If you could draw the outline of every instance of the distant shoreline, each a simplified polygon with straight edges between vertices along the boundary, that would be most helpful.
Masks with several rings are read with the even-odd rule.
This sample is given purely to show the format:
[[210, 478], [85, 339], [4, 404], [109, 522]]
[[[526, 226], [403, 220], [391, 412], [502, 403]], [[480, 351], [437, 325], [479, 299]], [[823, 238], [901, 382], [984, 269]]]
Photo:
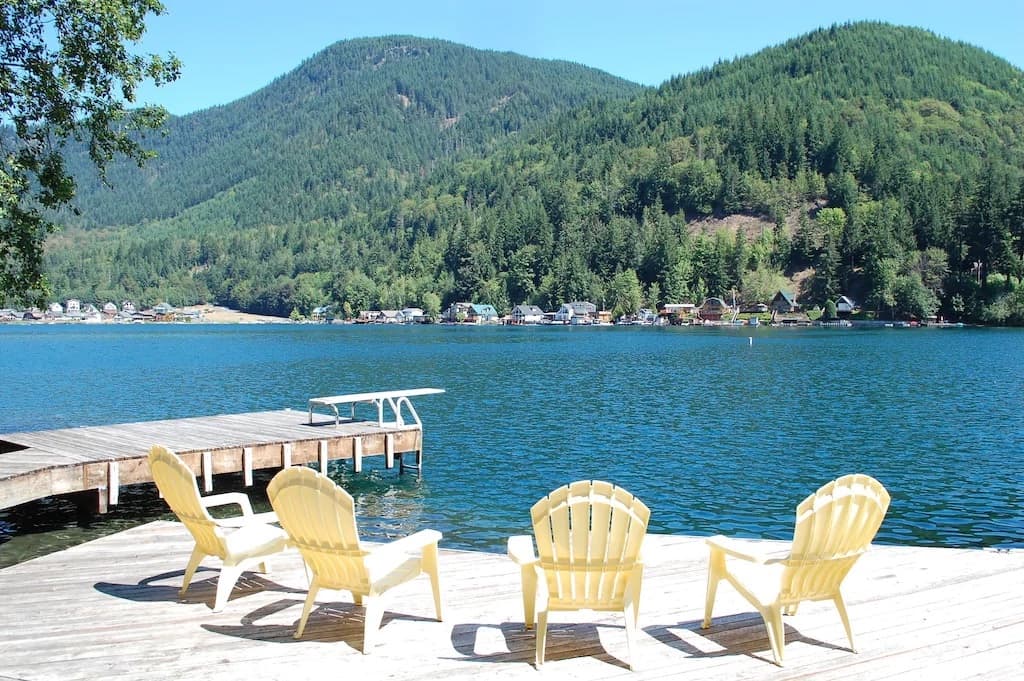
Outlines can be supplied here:
[[209, 305], [179, 307], [176, 311], [185, 317], [177, 320], [159, 319], [130, 319], [120, 316], [71, 317], [67, 316], [53, 317], [45, 316], [39, 319], [26, 319], [2, 320], [4, 324], [30, 325], [99, 324], [134, 324], [138, 323], [151, 324], [295, 324], [291, 318], [247, 313], [221, 306]]

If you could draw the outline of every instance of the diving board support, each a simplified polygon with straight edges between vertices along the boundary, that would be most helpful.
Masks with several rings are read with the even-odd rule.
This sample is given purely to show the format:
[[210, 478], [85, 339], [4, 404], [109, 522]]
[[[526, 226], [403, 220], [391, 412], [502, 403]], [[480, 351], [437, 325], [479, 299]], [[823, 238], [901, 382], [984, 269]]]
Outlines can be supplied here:
[[350, 411], [349, 420], [355, 420], [355, 409], [357, 404], [371, 404], [377, 408], [377, 426], [382, 427], [388, 425], [384, 420], [384, 404], [388, 405], [394, 417], [394, 425], [405, 426], [405, 420], [402, 414], [402, 405], [406, 407], [412, 419], [416, 424], [421, 425], [420, 419], [409, 398], [424, 395], [445, 393], [444, 389], [430, 388], [418, 388], [412, 389], [359, 393], [311, 398], [308, 402], [308, 423], [313, 424], [314, 409], [328, 409], [334, 417], [336, 427], [340, 424], [339, 405], [349, 405]]
[[282, 445], [282, 468], [286, 469], [292, 466], [292, 443], [287, 442]]
[[395, 449], [394, 435], [391, 433], [385, 434], [385, 465], [386, 469], [391, 469], [394, 467]]
[[362, 437], [355, 437], [353, 440], [353, 469], [356, 474], [362, 472], [362, 464], [363, 454]]

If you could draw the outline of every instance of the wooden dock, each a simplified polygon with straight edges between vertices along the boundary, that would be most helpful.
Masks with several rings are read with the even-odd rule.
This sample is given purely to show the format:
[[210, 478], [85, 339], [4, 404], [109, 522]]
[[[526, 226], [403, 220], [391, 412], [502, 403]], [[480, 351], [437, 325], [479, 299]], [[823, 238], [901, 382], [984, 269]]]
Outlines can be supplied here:
[[[96, 506], [100, 513], [117, 504], [119, 485], [151, 482], [146, 456], [151, 445], [161, 444], [178, 453], [200, 478], [205, 491], [212, 491], [214, 474], [242, 472], [246, 484], [251, 484], [253, 470], [316, 462], [323, 471], [328, 461], [340, 459], [351, 460], [356, 471], [361, 470], [363, 456], [385, 456], [385, 466], [416, 467], [422, 464], [422, 429], [418, 424], [378, 423], [374, 421], [346, 421], [336, 424], [334, 416], [308, 416], [306, 411], [283, 410], [54, 430], [0, 434], [0, 509], [54, 495], [95, 490]], [[417, 461], [406, 463], [404, 454], [413, 452]]]
[[503, 554], [442, 550], [441, 569], [446, 621], [434, 622], [428, 581], [422, 577], [395, 590], [385, 612], [380, 646], [362, 656], [362, 615], [347, 593], [322, 592], [301, 641], [291, 638], [305, 597], [306, 579], [297, 553], [284, 554], [273, 565], [272, 574], [244, 576], [224, 611], [213, 614], [216, 568], [201, 568], [183, 602], [176, 596], [192, 541], [179, 523], [159, 521], [0, 570], [0, 645], [4, 651], [0, 678], [33, 681], [88, 679], [300, 679], [325, 677], [432, 681], [437, 678], [694, 680], [897, 679], [1024, 679], [1024, 552], [876, 546], [857, 564], [844, 589], [860, 653], [850, 653], [839, 618], [830, 604], [804, 604], [797, 615], [786, 619], [786, 667], [774, 666], [761, 618], [728, 586], [721, 586], [713, 628], [700, 630], [708, 551], [699, 537], [649, 535], [635, 673], [626, 667], [626, 640], [620, 615], [602, 613], [553, 613], [546, 662], [540, 673], [532, 665], [535, 636], [523, 630], [518, 569]]

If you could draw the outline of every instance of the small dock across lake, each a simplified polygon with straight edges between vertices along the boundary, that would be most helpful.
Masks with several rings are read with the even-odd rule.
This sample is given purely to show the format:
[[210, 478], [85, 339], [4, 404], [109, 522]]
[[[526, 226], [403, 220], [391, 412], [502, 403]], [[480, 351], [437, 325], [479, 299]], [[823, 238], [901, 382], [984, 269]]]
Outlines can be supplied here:
[[[417, 417], [409, 424], [396, 414], [396, 421], [383, 421], [378, 408], [373, 420], [344, 419], [297, 410], [269, 411], [54, 430], [0, 434], [0, 508], [59, 494], [94, 491], [99, 512], [117, 503], [119, 485], [152, 482], [146, 457], [150, 447], [158, 443], [178, 453], [200, 478], [204, 491], [212, 491], [214, 474], [242, 472], [246, 484], [252, 484], [252, 470], [317, 462], [323, 471], [330, 460], [351, 460], [355, 470], [360, 472], [364, 456], [384, 456], [386, 467], [417, 468], [422, 464], [422, 428]], [[407, 461], [405, 455], [412, 453], [416, 461]]]
[[348, 593], [321, 591], [301, 641], [292, 638], [308, 585], [298, 553], [285, 553], [272, 562], [270, 575], [245, 574], [222, 613], [211, 612], [218, 574], [215, 560], [198, 572], [183, 602], [177, 594], [193, 540], [180, 523], [158, 521], [0, 570], [0, 649], [0, 677], [30, 681], [205, 679], [290, 679], [338, 678], [419, 681], [462, 679], [686, 680], [691, 681], [750, 680], [1007, 680], [1024, 678], [1024, 553], [876, 545], [859, 561], [843, 586], [860, 653], [850, 653], [840, 619], [831, 603], [804, 603], [796, 615], [785, 618], [786, 667], [774, 666], [762, 618], [727, 585], [720, 588], [712, 629], [701, 630], [708, 550], [701, 537], [649, 535], [645, 544], [645, 571], [634, 672], [629, 671], [623, 620], [619, 613], [552, 613], [544, 671], [533, 668], [535, 634], [523, 630], [518, 566], [501, 554], [442, 549], [439, 563], [446, 621], [435, 622], [429, 584], [423, 576], [388, 593], [379, 643], [368, 656], [361, 654], [363, 615]]

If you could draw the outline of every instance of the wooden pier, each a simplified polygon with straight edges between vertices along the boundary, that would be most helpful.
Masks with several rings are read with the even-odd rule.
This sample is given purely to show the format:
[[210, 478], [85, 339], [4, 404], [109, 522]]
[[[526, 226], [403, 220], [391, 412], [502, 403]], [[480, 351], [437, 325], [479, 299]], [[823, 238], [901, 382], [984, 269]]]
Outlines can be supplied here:
[[786, 621], [786, 667], [774, 666], [762, 620], [741, 597], [724, 584], [720, 589], [712, 629], [701, 630], [708, 550], [700, 537], [649, 535], [645, 547], [646, 569], [640, 612], [641, 631], [633, 658], [637, 671], [629, 672], [624, 627], [619, 613], [552, 613], [546, 662], [540, 673], [533, 666], [534, 634], [523, 630], [518, 567], [503, 555], [443, 549], [439, 560], [446, 621], [435, 622], [428, 581], [422, 577], [389, 592], [379, 644], [369, 655], [362, 655], [362, 613], [347, 593], [322, 591], [301, 641], [292, 638], [308, 585], [298, 554], [289, 552], [275, 560], [270, 575], [245, 574], [222, 613], [212, 613], [217, 568], [201, 568], [184, 600], [176, 596], [193, 540], [179, 523], [159, 521], [0, 570], [0, 648], [0, 678], [36, 681], [114, 678], [121, 680], [201, 679], [308, 679], [330, 677], [411, 681], [444, 679], [601, 679], [718, 681], [722, 679], [791, 680], [1007, 680], [1024, 678], [1024, 553], [874, 545], [855, 567], [843, 586], [859, 652], [850, 653], [840, 620], [830, 603], [806, 603]]
[[[213, 489], [213, 475], [241, 471], [246, 485], [251, 484], [253, 470], [317, 462], [323, 471], [330, 460], [351, 460], [355, 470], [360, 472], [364, 456], [384, 456], [386, 467], [417, 468], [422, 464], [422, 427], [417, 423], [342, 420], [339, 424], [332, 415], [314, 418], [305, 411], [282, 410], [55, 430], [0, 434], [0, 509], [54, 495], [93, 491], [100, 513], [117, 504], [119, 485], [152, 482], [146, 458], [150, 446], [159, 443], [178, 453], [201, 479], [201, 485], [207, 493]], [[404, 460], [407, 453], [415, 454], [415, 463]]]

